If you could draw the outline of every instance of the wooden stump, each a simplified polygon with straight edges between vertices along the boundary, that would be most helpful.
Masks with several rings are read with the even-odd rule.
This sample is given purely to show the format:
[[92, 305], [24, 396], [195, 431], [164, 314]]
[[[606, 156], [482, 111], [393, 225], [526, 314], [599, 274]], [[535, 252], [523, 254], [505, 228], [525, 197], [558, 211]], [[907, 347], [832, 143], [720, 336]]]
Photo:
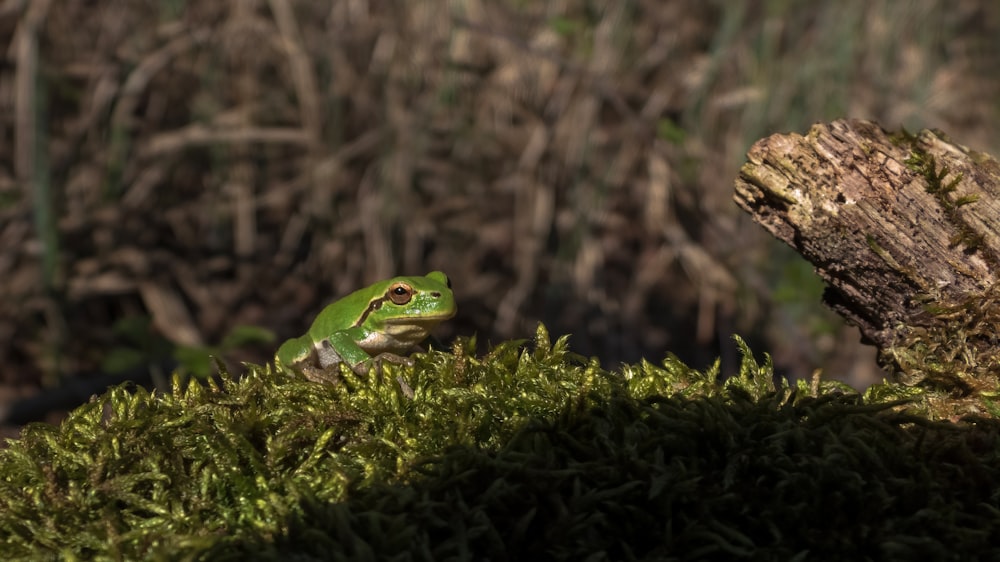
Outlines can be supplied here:
[[828, 286], [823, 300], [860, 329], [864, 339], [879, 347], [882, 365], [906, 382], [930, 384], [960, 394], [996, 389], [1000, 362], [996, 331], [1000, 326], [997, 275], [1000, 270], [1000, 164], [992, 157], [956, 144], [937, 131], [888, 133], [873, 123], [854, 119], [814, 125], [806, 135], [779, 133], [754, 143], [736, 181], [735, 201], [776, 237], [790, 245], [811, 262]]

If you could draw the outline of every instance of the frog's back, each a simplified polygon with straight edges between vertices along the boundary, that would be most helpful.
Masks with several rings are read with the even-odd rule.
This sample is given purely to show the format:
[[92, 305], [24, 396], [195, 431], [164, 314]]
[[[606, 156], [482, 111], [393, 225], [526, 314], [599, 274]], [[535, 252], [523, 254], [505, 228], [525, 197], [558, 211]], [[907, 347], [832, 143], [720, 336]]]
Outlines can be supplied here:
[[366, 313], [374, 295], [382, 295], [386, 289], [378, 289], [380, 283], [351, 293], [334, 302], [327, 305], [315, 319], [307, 334], [314, 341], [319, 341], [327, 338], [334, 333], [347, 330], [356, 327]]

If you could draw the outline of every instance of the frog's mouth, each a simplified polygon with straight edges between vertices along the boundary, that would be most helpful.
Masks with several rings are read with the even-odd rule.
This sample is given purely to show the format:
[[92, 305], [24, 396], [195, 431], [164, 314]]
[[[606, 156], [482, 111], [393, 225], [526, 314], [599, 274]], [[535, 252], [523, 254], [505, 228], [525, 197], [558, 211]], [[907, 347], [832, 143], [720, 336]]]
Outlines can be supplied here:
[[432, 315], [408, 316], [404, 316], [385, 320], [385, 325], [414, 325], [435, 324], [451, 318], [455, 316], [456, 310]]
[[444, 313], [436, 315], [394, 319], [385, 323], [382, 330], [369, 336], [372, 341], [378, 343], [377, 347], [383, 350], [388, 350], [398, 353], [404, 353], [414, 346], [427, 338], [431, 330], [444, 320], [453, 317], [454, 313]]

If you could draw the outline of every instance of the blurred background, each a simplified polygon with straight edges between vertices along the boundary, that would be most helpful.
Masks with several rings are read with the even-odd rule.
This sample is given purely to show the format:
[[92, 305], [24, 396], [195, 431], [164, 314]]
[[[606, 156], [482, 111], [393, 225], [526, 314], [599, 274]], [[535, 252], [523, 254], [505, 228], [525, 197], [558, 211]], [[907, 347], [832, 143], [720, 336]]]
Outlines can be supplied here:
[[482, 0], [237, 0], [206, 2], [113, 0], [0, 0], [0, 403], [94, 380], [83, 399], [107, 376], [162, 381], [174, 367], [198, 376], [215, 370], [207, 356], [220, 355], [237, 372], [240, 361], [267, 362], [282, 339], [302, 334], [325, 303], [387, 276], [443, 270], [452, 278], [460, 315], [437, 331], [441, 340], [478, 333], [479, 344], [532, 336], [539, 320], [555, 335], [572, 333], [571, 348], [610, 367], [644, 358], [657, 363], [670, 351], [699, 369], [721, 357], [724, 373], [737, 367], [731, 334], [743, 334], [757, 352], [770, 352], [783, 375], [806, 378], [816, 369], [861, 388], [883, 376], [857, 333], [820, 304], [822, 286], [809, 265], [745, 217], [732, 202], [733, 181], [751, 143], [773, 133], [806, 131], [811, 123], [849, 117], [872, 119], [889, 129], [937, 127], [972, 148], [1000, 155], [1000, 3], [984, 0], [708, 1], [704, 0], [564, 1]]

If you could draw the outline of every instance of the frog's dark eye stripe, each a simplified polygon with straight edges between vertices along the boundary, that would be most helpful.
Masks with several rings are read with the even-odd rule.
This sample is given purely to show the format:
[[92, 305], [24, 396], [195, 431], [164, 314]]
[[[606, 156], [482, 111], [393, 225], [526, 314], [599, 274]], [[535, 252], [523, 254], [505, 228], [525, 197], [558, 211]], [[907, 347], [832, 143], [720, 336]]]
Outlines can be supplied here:
[[354, 323], [354, 327], [362, 326], [371, 313], [379, 310], [386, 301], [390, 301], [397, 305], [404, 305], [410, 302], [415, 292], [413, 287], [406, 283], [398, 282], [391, 285], [382, 298], [372, 300], [356, 322]]
[[382, 298], [376, 299], [370, 302], [368, 306], [353, 325], [353, 327], [358, 327], [364, 324], [368, 317], [371, 313], [380, 309], [382, 305], [386, 298], [384, 295]]

